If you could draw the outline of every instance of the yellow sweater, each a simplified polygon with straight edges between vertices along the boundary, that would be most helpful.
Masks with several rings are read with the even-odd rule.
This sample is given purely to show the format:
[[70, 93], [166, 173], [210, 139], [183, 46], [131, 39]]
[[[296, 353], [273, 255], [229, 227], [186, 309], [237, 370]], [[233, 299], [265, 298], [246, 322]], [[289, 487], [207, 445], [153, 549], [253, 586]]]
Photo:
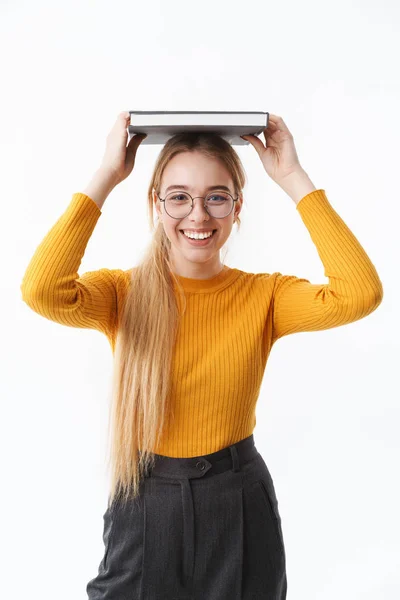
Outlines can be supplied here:
[[[359, 320], [374, 311], [382, 301], [383, 288], [375, 267], [356, 238], [330, 204], [324, 190], [320, 189], [307, 194], [296, 206], [322, 261], [329, 283], [312, 284], [306, 279], [279, 273], [250, 273], [227, 267], [212, 279], [202, 280], [179, 277], [187, 296], [187, 309], [181, 321], [172, 370], [172, 394], [175, 418], [168, 422], [162, 442], [154, 451], [171, 457], [188, 457], [211, 453], [251, 435], [256, 424], [255, 409], [267, 360], [273, 344], [278, 338], [293, 333], [329, 329]], [[68, 207], [37, 247], [24, 275], [21, 287], [23, 301], [34, 311], [46, 318], [66, 326], [99, 330], [107, 336], [113, 353], [115, 348], [117, 315], [129, 285], [130, 270], [104, 268], [78, 275], [78, 270], [89, 239], [102, 212], [91, 198], [82, 193], [75, 193]]]

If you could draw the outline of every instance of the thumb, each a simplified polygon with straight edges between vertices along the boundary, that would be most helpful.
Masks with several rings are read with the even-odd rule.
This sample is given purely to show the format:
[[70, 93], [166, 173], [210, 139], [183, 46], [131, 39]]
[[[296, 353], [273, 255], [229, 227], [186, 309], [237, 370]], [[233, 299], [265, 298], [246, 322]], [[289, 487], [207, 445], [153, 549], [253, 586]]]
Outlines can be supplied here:
[[147, 137], [147, 134], [137, 134], [132, 137], [132, 138], [128, 144], [126, 151], [126, 156], [128, 160], [134, 160], [138, 147], [143, 140]]
[[252, 135], [246, 135], [244, 136], [240, 136], [244, 139], [247, 139], [253, 146], [256, 150], [260, 157], [262, 153], [265, 149], [265, 147], [261, 140], [256, 136]]

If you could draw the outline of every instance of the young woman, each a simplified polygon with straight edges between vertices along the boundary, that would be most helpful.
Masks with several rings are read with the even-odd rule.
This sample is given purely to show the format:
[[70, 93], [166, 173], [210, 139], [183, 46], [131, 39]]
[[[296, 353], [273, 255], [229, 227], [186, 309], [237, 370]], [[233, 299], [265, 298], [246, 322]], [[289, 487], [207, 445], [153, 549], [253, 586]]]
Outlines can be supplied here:
[[[66, 326], [97, 329], [107, 336], [114, 356], [112, 399], [110, 405], [112, 481], [107, 509], [104, 515], [104, 554], [95, 577], [86, 585], [89, 600], [196, 600], [284, 600], [287, 592], [286, 561], [282, 525], [273, 479], [254, 442], [255, 408], [268, 356], [276, 340], [291, 333], [330, 329], [361, 319], [376, 309], [383, 297], [382, 283], [367, 253], [328, 201], [324, 190], [316, 188], [299, 162], [291, 133], [282, 118], [271, 114], [264, 143], [256, 136], [246, 136], [257, 152], [265, 171], [292, 199], [318, 251], [330, 283], [311, 284], [309, 280], [279, 273], [249, 273], [224, 265], [219, 255], [235, 223], [240, 224], [245, 174], [237, 153], [227, 141], [214, 134], [181, 133], [171, 138], [160, 151], [148, 189], [148, 205], [153, 237], [141, 264], [126, 271], [105, 268], [80, 275], [76, 274], [107, 195], [133, 171], [136, 153], [143, 136], [135, 135], [127, 146], [128, 113], [121, 113], [107, 138], [106, 151], [100, 167], [84, 192], [73, 194], [72, 201], [38, 247], [28, 267], [21, 286], [23, 299], [35, 312]], [[155, 209], [159, 222], [152, 223]]]

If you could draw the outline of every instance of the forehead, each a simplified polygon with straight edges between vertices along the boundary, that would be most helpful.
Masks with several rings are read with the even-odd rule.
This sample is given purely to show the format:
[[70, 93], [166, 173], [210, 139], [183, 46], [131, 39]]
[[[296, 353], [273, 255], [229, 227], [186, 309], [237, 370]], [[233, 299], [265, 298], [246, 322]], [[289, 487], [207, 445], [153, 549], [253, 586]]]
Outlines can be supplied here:
[[214, 187], [224, 188], [228, 191], [233, 191], [233, 182], [229, 172], [221, 160], [205, 156], [198, 152], [183, 152], [173, 157], [166, 166], [164, 170], [161, 182], [161, 188], [164, 191], [171, 186], [177, 186], [190, 192], [202, 192]]

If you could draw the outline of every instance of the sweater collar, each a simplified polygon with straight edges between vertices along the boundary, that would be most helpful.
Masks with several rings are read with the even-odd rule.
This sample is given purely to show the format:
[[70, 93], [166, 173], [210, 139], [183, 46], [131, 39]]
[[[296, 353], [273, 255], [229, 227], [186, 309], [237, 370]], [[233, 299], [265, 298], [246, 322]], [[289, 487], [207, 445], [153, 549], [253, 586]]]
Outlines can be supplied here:
[[[185, 292], [203, 293], [214, 292], [222, 289], [230, 285], [240, 274], [240, 270], [233, 268], [229, 268], [228, 266], [224, 265], [223, 269], [216, 275], [210, 278], [206, 279], [189, 278], [176, 274], [175, 275], [179, 282]], [[172, 278], [174, 286], [177, 287], [176, 281]]]

